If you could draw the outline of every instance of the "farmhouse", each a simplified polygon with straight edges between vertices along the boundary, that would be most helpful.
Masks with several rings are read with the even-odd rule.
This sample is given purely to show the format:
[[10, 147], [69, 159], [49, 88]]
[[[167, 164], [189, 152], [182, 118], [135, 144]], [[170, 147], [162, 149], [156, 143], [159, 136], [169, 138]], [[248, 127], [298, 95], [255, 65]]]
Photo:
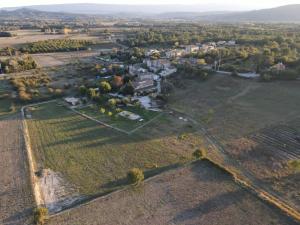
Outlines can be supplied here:
[[185, 52], [188, 54], [194, 53], [198, 51], [199, 51], [199, 46], [195, 45], [189, 45], [185, 47]]
[[165, 53], [167, 58], [175, 58], [183, 56], [185, 53], [186, 52], [182, 49], [172, 49], [174, 50], [170, 50]]
[[119, 115], [125, 118], [132, 120], [140, 120], [141, 118], [142, 117], [134, 113], [127, 111], [123, 111], [118, 114]]
[[142, 73], [146, 73], [147, 71], [146, 69], [142, 68], [140, 64], [133, 64], [135, 65], [130, 65], [129, 68], [129, 74], [133, 76], [134, 76], [138, 75]]
[[80, 102], [81, 101], [77, 98], [73, 97], [68, 97], [64, 99], [67, 103], [73, 106], [78, 105]]
[[168, 68], [171, 67], [171, 62], [169, 60], [165, 59], [161, 59], [155, 60], [146, 59], [143, 61], [151, 71], [156, 72], [160, 70], [163, 70]]
[[134, 81], [133, 80], [132, 84], [135, 91], [136, 92], [146, 91], [150, 90], [155, 89], [155, 87], [154, 80], [152, 79], [138, 79]]

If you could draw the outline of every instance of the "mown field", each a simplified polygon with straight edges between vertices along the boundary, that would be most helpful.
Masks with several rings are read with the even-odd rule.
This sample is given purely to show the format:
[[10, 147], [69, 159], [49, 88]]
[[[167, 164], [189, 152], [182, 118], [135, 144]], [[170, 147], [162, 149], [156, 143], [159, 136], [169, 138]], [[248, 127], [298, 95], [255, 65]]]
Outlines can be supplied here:
[[[131, 106], [125, 107], [127, 108], [122, 108], [123, 112], [125, 110], [136, 114], [140, 116], [144, 120], [142, 121], [138, 121], [140, 120], [133, 121], [118, 115], [118, 113], [108, 109], [105, 109], [105, 113], [101, 113], [100, 110], [101, 106], [93, 105], [91, 105], [84, 108], [79, 109], [78, 111], [91, 117], [103, 122], [112, 126], [126, 131], [129, 132], [145, 124], [160, 114], [160, 112], [158, 112], [146, 110], [140, 107]], [[108, 111], [114, 114], [111, 116], [108, 115]]]
[[48, 225], [76, 225], [105, 224], [143, 225], [154, 224], [159, 225], [174, 224], [229, 225], [237, 224], [250, 225], [257, 224], [261, 225], [282, 224], [297, 224], [276, 209], [267, 204], [236, 184], [230, 176], [207, 161], [201, 161], [188, 166], [167, 172], [147, 181], [138, 188], [131, 188], [105, 196], [87, 204], [70, 210], [51, 218]]
[[169, 106], [187, 114], [201, 123], [217, 144], [223, 148], [221, 150], [235, 162], [235, 166], [239, 165], [252, 175], [262, 185], [269, 191], [278, 196], [292, 206], [300, 210], [300, 191], [299, 193], [300, 177], [299, 170], [294, 169], [289, 165], [293, 165], [293, 161], [300, 159], [300, 129], [299, 120], [300, 106], [299, 101], [300, 97], [299, 86], [299, 81], [281, 81], [265, 83], [263, 82], [246, 80], [223, 76], [214, 76], [210, 80], [201, 83], [186, 79], [182, 79], [182, 84], [178, 86], [169, 99]]
[[79, 188], [82, 194], [91, 194], [102, 193], [113, 190], [127, 184], [126, 174], [131, 168], [136, 167], [145, 170], [146, 177], [156, 174], [165, 169], [171, 168], [177, 164], [184, 163], [192, 159], [192, 153], [202, 144], [202, 140], [198, 137], [196, 131], [190, 123], [181, 121], [177, 118], [169, 115], [164, 115], [136, 133], [131, 135], [126, 135], [112, 129], [104, 127], [92, 121], [78, 115], [63, 106], [59, 106], [56, 102], [53, 102], [36, 107], [31, 112], [33, 119], [27, 121], [29, 129], [31, 142], [39, 168], [49, 168], [62, 174], [64, 178]]

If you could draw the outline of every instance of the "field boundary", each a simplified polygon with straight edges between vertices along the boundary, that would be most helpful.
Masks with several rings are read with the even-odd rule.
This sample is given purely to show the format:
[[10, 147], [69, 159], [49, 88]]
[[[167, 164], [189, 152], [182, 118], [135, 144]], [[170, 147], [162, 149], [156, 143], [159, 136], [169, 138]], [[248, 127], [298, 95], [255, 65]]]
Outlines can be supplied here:
[[35, 172], [37, 168], [34, 159], [34, 155], [31, 146], [30, 138], [28, 128], [25, 116], [25, 109], [28, 107], [45, 104], [47, 103], [57, 101], [55, 100], [49, 100], [51, 101], [47, 101], [28, 105], [22, 107], [21, 109], [22, 127], [23, 133], [23, 137], [25, 144], [27, 158], [29, 167], [30, 179], [34, 197], [35, 202], [37, 207], [45, 204], [43, 199], [41, 190], [36, 177]]
[[133, 129], [129, 131], [124, 130], [113, 126], [99, 120], [84, 113], [82, 113], [70, 107], [68, 107], [70, 110], [79, 115], [81, 115], [81, 116], [91, 120], [104, 126], [115, 130], [122, 133], [129, 135], [133, 134], [134, 133], [138, 130], [150, 124], [151, 123], [163, 114], [163, 112], [157, 115], [150, 120], [140, 126]]

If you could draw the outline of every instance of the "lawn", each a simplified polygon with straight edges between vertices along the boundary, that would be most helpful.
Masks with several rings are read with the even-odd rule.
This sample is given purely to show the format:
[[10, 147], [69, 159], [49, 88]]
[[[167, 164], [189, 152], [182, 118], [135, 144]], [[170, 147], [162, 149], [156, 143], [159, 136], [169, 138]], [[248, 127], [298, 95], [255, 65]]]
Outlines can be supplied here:
[[[113, 190], [127, 184], [126, 174], [132, 167], [137, 167], [145, 170], [146, 177], [151, 176], [163, 170], [188, 161], [192, 159], [192, 152], [200, 146], [202, 142], [192, 125], [187, 122], [181, 121], [170, 115], [163, 115], [144, 128], [140, 129], [136, 134], [129, 135], [123, 134], [110, 128], [107, 128], [81, 116], [64, 107], [54, 102], [38, 106], [31, 112], [33, 119], [27, 121], [29, 129], [31, 141], [37, 163], [40, 168], [49, 168], [62, 174], [64, 178], [79, 188], [82, 194], [98, 194]], [[178, 138], [184, 133], [184, 138]]]
[[[124, 130], [127, 132], [129, 132], [143, 125], [153, 119], [161, 113], [161, 112], [150, 111], [137, 106], [128, 106], [121, 109], [124, 110], [140, 115], [143, 120], [144, 121], [134, 120], [130, 120], [121, 116], [117, 115], [117, 113], [113, 111], [107, 109], [106, 108], [104, 113], [101, 113], [100, 110], [101, 107], [96, 105], [92, 105], [79, 109], [78, 111], [98, 120], [105, 123], [117, 128]], [[108, 116], [108, 112], [112, 112], [113, 114], [112, 116]]]

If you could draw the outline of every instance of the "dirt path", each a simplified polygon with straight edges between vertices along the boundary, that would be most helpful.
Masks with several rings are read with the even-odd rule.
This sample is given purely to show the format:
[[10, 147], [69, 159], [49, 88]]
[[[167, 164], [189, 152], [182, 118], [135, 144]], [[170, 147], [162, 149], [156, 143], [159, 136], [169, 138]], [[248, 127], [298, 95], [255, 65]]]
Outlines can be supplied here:
[[[255, 178], [253, 174], [245, 169], [241, 164], [241, 163], [233, 159], [226, 152], [222, 144], [220, 144], [218, 140], [213, 136], [209, 134], [201, 123], [195, 120], [189, 116], [185, 114], [172, 109], [174, 112], [187, 118], [195, 124], [198, 128], [200, 133], [204, 135], [206, 139], [211, 146], [212, 147], [217, 150], [224, 160], [224, 165], [222, 166], [229, 167], [233, 167], [239, 171], [238, 177], [237, 181], [241, 183], [246, 184], [247, 188], [254, 192], [259, 197], [267, 201], [271, 204], [279, 208], [286, 213], [298, 221], [300, 221], [300, 212], [295, 209], [284, 199], [277, 193], [272, 190], [267, 186], [262, 184]], [[242, 92], [245, 94], [250, 90], [248, 89]]]
[[12, 117], [0, 121], [0, 172], [1, 170], [0, 179], [0, 225], [25, 225], [32, 224], [32, 210], [34, 206], [34, 202], [29, 179], [29, 174], [22, 130], [22, 123], [19, 115]]
[[256, 83], [255, 84], [251, 84], [249, 85], [242, 91], [228, 99], [228, 103], [230, 103], [239, 98], [244, 96], [250, 92], [251, 91], [257, 89], [260, 85]]

